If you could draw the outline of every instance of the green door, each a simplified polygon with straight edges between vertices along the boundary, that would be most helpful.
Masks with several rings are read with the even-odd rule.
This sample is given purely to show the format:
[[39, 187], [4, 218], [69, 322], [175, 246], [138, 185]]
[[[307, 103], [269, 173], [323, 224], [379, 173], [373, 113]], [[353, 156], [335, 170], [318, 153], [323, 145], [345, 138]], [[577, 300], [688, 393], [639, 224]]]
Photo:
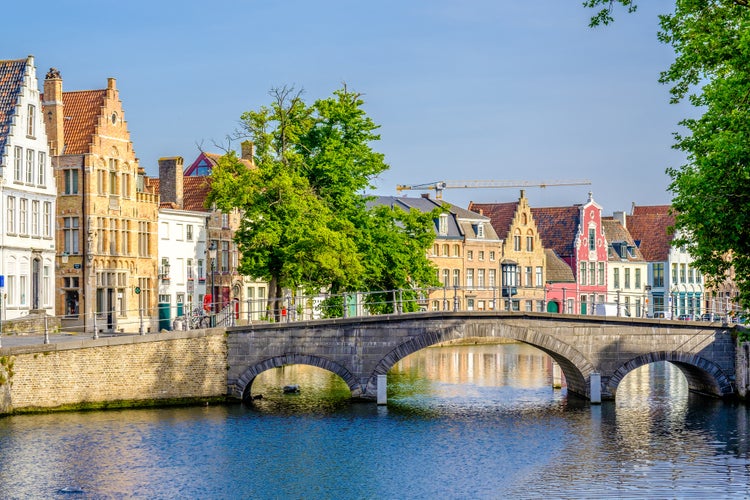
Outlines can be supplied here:
[[558, 303], [554, 301], [550, 301], [547, 305], [547, 312], [555, 313], [559, 313], [559, 308]]

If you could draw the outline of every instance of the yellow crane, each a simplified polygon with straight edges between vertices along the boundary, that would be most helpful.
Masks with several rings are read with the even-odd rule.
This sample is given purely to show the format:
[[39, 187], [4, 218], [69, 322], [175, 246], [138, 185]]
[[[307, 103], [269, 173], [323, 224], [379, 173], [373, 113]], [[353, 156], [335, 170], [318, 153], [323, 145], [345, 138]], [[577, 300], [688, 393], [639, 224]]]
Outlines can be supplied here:
[[435, 199], [442, 199], [442, 193], [444, 189], [463, 188], [508, 188], [539, 187], [544, 188], [550, 186], [560, 186], [591, 185], [591, 180], [561, 180], [545, 181], [481, 180], [468, 180], [440, 181], [422, 184], [402, 185], [397, 185], [395, 189], [399, 192], [406, 190], [435, 190]]

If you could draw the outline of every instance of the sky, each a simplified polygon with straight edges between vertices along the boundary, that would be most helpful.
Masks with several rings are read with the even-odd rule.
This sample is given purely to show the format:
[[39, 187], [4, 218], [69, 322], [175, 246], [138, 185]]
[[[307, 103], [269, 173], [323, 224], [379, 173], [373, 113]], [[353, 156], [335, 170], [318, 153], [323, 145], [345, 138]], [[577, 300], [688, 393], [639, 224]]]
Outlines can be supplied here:
[[[220, 153], [227, 146], [239, 151], [239, 144], [226, 139], [238, 128], [240, 114], [271, 103], [269, 90], [287, 85], [303, 90], [307, 103], [329, 96], [345, 83], [349, 89], [363, 94], [365, 112], [379, 125], [380, 140], [371, 146], [383, 154], [391, 169], [377, 177], [372, 194], [420, 196], [421, 191], [396, 192], [396, 184], [421, 184], [439, 181], [490, 180], [550, 183], [559, 180], [590, 180], [590, 185], [525, 188], [531, 206], [563, 206], [586, 202], [590, 191], [607, 214], [637, 205], [669, 204], [667, 168], [684, 164], [684, 156], [671, 148], [679, 121], [693, 111], [685, 104], [669, 104], [668, 87], [658, 83], [659, 72], [667, 69], [674, 56], [672, 48], [657, 41], [658, 15], [672, 12], [673, 0], [642, 0], [635, 15], [619, 11], [615, 25], [590, 30], [588, 20], [593, 12], [582, 7], [582, 0], [383, 0], [376, 2], [289, 0], [142, 1], [43, 0], [35, 2], [33, 19], [22, 1], [3, 5], [3, 18], [29, 21], [3, 23], [0, 60], [35, 56], [40, 87], [50, 66], [61, 71], [64, 90], [105, 89], [108, 77], [116, 78], [136, 155], [149, 175], [157, 176], [159, 157], [182, 156], [188, 166], [202, 150]], [[465, 208], [470, 201], [485, 203], [515, 201], [520, 188], [446, 189], [444, 199]]]

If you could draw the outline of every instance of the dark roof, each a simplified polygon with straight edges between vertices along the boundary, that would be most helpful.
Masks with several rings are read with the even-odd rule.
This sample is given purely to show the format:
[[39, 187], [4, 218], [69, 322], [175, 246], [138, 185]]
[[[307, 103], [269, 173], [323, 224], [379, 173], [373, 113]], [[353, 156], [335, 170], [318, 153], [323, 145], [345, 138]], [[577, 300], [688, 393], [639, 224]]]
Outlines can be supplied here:
[[572, 283], [576, 281], [571, 268], [568, 264], [558, 257], [554, 250], [550, 249], [545, 249], [546, 267], [546, 281], [549, 283]]
[[507, 239], [511, 224], [518, 208], [519, 201], [504, 203], [477, 203], [471, 202], [469, 206], [469, 210], [482, 214], [489, 218], [493, 227], [500, 238]]
[[23, 84], [26, 67], [27, 59], [21, 59], [19, 60], [0, 60], [0, 157], [3, 156], [10, 132], [10, 128], [16, 111], [16, 108]]
[[[441, 206], [446, 205], [449, 209], [455, 206], [448, 203], [423, 197], [413, 197], [379, 196], [368, 202], [368, 206], [379, 205], [388, 206], [392, 208], [400, 208], [406, 211], [413, 209], [417, 210], [423, 213], [429, 212]], [[438, 229], [438, 222], [436, 219], [434, 229], [438, 239], [450, 239], [463, 238], [464, 234], [460, 228], [455, 213], [450, 214], [454, 216], [448, 217], [448, 230], [447, 235], [440, 235]], [[477, 213], [471, 215], [479, 217]]]
[[636, 243], [639, 243], [639, 248], [645, 260], [649, 262], [662, 262], [668, 260], [669, 252], [674, 235], [668, 229], [674, 225], [674, 216], [667, 213], [651, 213], [647, 212], [634, 215], [627, 216], [626, 221], [629, 231]]
[[[644, 261], [643, 255], [636, 245], [633, 238], [628, 229], [623, 226], [620, 221], [610, 217], [603, 217], [602, 224], [608, 244], [608, 259], [618, 261], [625, 259], [632, 262]], [[624, 252], [625, 257], [618, 253], [616, 247], [624, 245], [628, 251]]]
[[555, 207], [531, 208], [532, 215], [536, 224], [543, 246], [547, 249], [553, 249], [558, 257], [572, 257], [575, 253], [574, 241], [579, 230], [580, 206], [570, 206], [568, 207]]

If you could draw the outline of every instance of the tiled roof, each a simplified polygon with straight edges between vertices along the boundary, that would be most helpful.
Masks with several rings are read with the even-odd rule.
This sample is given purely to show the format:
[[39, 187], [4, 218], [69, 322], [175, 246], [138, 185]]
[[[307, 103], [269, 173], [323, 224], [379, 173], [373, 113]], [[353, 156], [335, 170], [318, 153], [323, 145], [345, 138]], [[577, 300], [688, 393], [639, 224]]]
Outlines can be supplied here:
[[570, 206], [568, 207], [555, 207], [531, 208], [532, 215], [536, 223], [539, 234], [545, 249], [554, 249], [558, 257], [571, 257], [575, 254], [574, 241], [579, 229], [580, 210], [580, 206]]
[[667, 261], [672, 240], [674, 236], [668, 229], [674, 225], [674, 216], [666, 213], [645, 213], [647, 214], [629, 215], [626, 219], [628, 229], [634, 240], [639, 244], [639, 248], [645, 260], [649, 262], [658, 262]]
[[183, 178], [183, 209], [190, 211], [201, 211], [206, 212], [211, 211], [204, 206], [211, 186], [211, 178], [204, 176], [191, 176]]
[[500, 238], [507, 239], [510, 228], [518, 207], [518, 201], [514, 202], [502, 203], [477, 203], [471, 202], [469, 206], [469, 210], [480, 213], [489, 218], [493, 227]]
[[106, 89], [91, 90], [63, 92], [64, 116], [64, 127], [65, 147], [64, 154], [84, 154], [89, 152], [89, 147], [92, 142], [92, 137], [96, 131], [96, 127], [101, 110], [105, 103]]
[[554, 250], [550, 249], [545, 249], [546, 265], [546, 281], [549, 283], [572, 283], [576, 281], [571, 268], [568, 264], [558, 257]]
[[632, 210], [632, 215], [659, 215], [668, 214], [672, 206], [668, 205], [639, 206], [638, 206], [633, 205]]
[[633, 262], [644, 261], [643, 255], [637, 247], [631, 234], [619, 221], [609, 217], [603, 217], [602, 224], [608, 244], [608, 260], [622, 260], [622, 256], [615, 251], [614, 244], [623, 243], [628, 247], [632, 249], [632, 255], [628, 252], [625, 253], [627, 260]]
[[0, 158], [3, 156], [5, 147], [7, 143], [11, 125], [23, 83], [27, 59], [19, 60], [0, 60]]

